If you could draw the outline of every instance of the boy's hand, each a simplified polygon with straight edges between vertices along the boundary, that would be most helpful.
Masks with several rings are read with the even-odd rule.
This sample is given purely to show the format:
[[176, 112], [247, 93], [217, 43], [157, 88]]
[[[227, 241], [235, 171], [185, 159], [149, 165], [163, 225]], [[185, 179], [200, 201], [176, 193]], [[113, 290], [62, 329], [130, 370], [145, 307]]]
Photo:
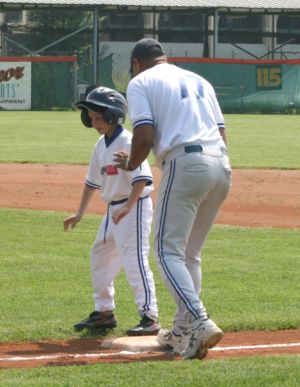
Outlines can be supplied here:
[[130, 211], [130, 208], [125, 204], [117, 210], [114, 211], [112, 215], [112, 219], [114, 224], [118, 224], [120, 220], [126, 216]]
[[63, 223], [65, 232], [66, 231], [68, 231], [69, 227], [74, 228], [78, 222], [82, 219], [82, 215], [78, 213], [75, 214], [65, 219]]

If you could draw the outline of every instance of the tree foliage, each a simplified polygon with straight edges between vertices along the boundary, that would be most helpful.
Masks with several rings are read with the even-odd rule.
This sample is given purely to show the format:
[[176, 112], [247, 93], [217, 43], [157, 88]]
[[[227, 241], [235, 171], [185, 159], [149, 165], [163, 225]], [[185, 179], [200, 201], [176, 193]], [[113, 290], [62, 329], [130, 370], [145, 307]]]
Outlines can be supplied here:
[[[92, 37], [92, 13], [88, 11], [74, 10], [60, 10], [55, 9], [51, 10], [34, 10], [27, 13], [28, 16], [26, 24], [18, 23], [14, 24], [10, 23], [2, 28], [10, 39], [18, 44], [10, 42], [7, 46], [7, 55], [21, 55], [28, 54], [19, 46], [21, 45], [31, 51], [35, 52], [45, 47], [50, 46], [44, 50], [37, 52], [41, 55], [78, 55], [81, 61], [86, 62], [90, 56], [89, 52], [91, 47]], [[88, 28], [78, 33], [73, 34], [75, 32], [84, 26], [88, 26]], [[71, 34], [73, 35], [64, 40], [63, 38]]]

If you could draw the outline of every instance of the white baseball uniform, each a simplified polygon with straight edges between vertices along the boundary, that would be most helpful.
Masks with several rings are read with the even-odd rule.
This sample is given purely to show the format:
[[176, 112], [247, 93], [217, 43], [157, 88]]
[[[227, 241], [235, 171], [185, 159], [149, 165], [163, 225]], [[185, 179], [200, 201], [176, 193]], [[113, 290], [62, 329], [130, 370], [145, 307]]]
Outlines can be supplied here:
[[162, 275], [177, 305], [177, 310], [174, 320], [174, 331], [189, 327], [193, 321], [207, 317], [206, 311], [199, 297], [201, 286], [201, 250], [219, 209], [229, 190], [231, 182], [231, 170], [225, 144], [218, 129], [224, 129], [224, 119], [212, 86], [201, 76], [167, 63], [162, 63], [143, 71], [132, 79], [128, 85], [127, 94], [129, 115], [134, 128], [144, 124], [154, 125], [155, 131], [153, 150], [158, 165], [162, 170], [162, 178], [157, 198], [155, 213], [155, 256]]
[[[127, 279], [133, 290], [138, 310], [141, 316], [145, 315], [156, 320], [158, 314], [153, 275], [148, 263], [149, 245], [149, 237], [152, 220], [152, 201], [149, 195], [153, 190], [153, 180], [151, 170], [146, 159], [140, 167], [130, 173], [114, 167], [113, 153], [122, 150], [130, 152], [132, 133], [119, 126], [111, 138], [101, 137], [96, 144], [91, 159], [86, 179], [87, 185], [101, 190], [101, 196], [108, 205], [108, 209], [98, 231], [91, 253], [91, 267], [95, 306], [95, 311], [106, 311], [115, 309], [114, 295], [115, 291], [113, 281], [123, 266]], [[129, 196], [133, 183], [146, 179], [147, 183], [140, 198], [131, 210], [117, 225], [112, 222], [112, 212], [124, 203]]]

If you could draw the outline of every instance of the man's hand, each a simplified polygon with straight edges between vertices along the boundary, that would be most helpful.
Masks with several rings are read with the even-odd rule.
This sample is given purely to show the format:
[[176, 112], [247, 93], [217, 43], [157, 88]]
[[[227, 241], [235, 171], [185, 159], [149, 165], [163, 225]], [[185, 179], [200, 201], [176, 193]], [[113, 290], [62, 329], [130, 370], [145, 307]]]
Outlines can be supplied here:
[[71, 226], [72, 230], [76, 225], [82, 219], [82, 215], [78, 213], [75, 214], [65, 219], [63, 223], [64, 227], [64, 230], [67, 231]]
[[131, 151], [130, 155], [124, 151], [114, 152], [115, 159], [113, 160], [117, 163], [115, 166], [126, 171], [130, 171], [134, 170], [139, 167], [149, 154], [151, 150], [153, 144], [154, 136], [155, 131], [152, 125], [146, 124], [148, 125], [141, 125], [135, 128], [133, 132]]
[[120, 152], [115, 152], [114, 155], [115, 156], [113, 160], [116, 164], [115, 165], [116, 167], [126, 171], [132, 171], [132, 170], [128, 164], [129, 156], [129, 155], [127, 152], [123, 151], [118, 151]]

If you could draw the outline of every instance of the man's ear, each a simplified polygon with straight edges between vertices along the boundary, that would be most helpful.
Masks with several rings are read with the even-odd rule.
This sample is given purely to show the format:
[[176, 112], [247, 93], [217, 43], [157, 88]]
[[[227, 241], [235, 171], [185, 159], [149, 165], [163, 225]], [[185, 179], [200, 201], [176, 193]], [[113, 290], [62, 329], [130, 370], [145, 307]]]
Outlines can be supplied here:
[[140, 71], [140, 65], [141, 67], [140, 61], [136, 58], [134, 58], [132, 62], [133, 74], [135, 75], [139, 73]]

